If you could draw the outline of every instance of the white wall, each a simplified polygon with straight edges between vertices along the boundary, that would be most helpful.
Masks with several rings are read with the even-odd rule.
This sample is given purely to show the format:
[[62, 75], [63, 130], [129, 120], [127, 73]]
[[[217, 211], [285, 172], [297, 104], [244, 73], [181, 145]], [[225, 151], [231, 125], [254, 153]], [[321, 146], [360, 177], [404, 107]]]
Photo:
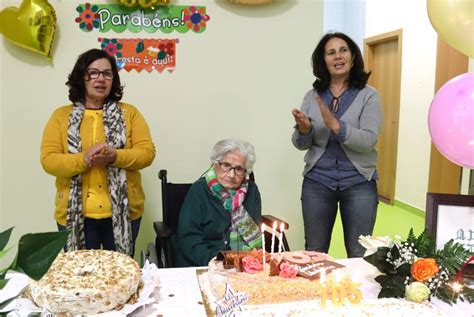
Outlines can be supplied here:
[[426, 195], [428, 184], [431, 142], [427, 121], [429, 107], [434, 95], [434, 86], [436, 62], [436, 53], [437, 35], [429, 21], [426, 6], [426, 1], [418, 1], [404, 0], [400, 1], [382, 0], [366, 0], [366, 38], [399, 29], [403, 29], [401, 87], [398, 150], [395, 199], [424, 210], [426, 205]]
[[[39, 162], [39, 152], [42, 132], [46, 122], [55, 108], [68, 103], [65, 81], [78, 55], [89, 48], [98, 47], [97, 37], [179, 38], [176, 69], [173, 73], [121, 72], [121, 78], [126, 87], [123, 100], [137, 105], [149, 123], [157, 150], [157, 156], [153, 165], [143, 171], [143, 182], [147, 196], [146, 209], [138, 241], [138, 248], [153, 240], [152, 222], [161, 218], [161, 193], [157, 174], [159, 169], [168, 168], [170, 180], [188, 182], [196, 180], [208, 166], [210, 150], [217, 140], [229, 137], [245, 138], [255, 145], [257, 156], [255, 172], [262, 196], [264, 212], [282, 217], [290, 223], [289, 242], [295, 250], [303, 248], [302, 218], [299, 199], [303, 164], [303, 153], [295, 150], [290, 141], [293, 123], [289, 110], [299, 106], [305, 92], [310, 89], [313, 80], [309, 58], [322, 33], [322, 1], [283, 0], [261, 7], [234, 6], [225, 1], [172, 1], [174, 5], [195, 4], [206, 5], [211, 19], [205, 32], [200, 34], [188, 33], [115, 33], [81, 32], [74, 21], [76, 14], [75, 7], [88, 1], [50, 0], [56, 11], [58, 24], [53, 49], [53, 64], [42, 56], [20, 48], [2, 38], [0, 45], [0, 142], [2, 152], [1, 163], [0, 230], [16, 225], [12, 242], [23, 233], [56, 230], [53, 214], [54, 206], [54, 178], [43, 171]], [[2, 0], [0, 10], [9, 6], [19, 6], [20, 0]]]
[[363, 53], [364, 48], [365, 28], [365, 0], [348, 0], [344, 1], [338, 0], [324, 0], [324, 20], [323, 27], [324, 33], [331, 31], [337, 31], [345, 33], [355, 41]]

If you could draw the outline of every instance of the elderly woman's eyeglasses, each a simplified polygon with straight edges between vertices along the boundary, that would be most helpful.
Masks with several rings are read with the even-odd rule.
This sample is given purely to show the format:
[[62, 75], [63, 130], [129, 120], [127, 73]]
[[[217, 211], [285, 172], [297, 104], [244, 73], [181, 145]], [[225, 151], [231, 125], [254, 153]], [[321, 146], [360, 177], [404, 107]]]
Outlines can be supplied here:
[[113, 79], [114, 75], [112, 71], [113, 70], [107, 70], [101, 71], [97, 69], [93, 68], [90, 68], [86, 70], [88, 75], [90, 79], [96, 79], [102, 74], [104, 78], [104, 79], [111, 80]]
[[221, 169], [223, 171], [227, 173], [233, 170], [236, 175], [241, 176], [245, 175], [247, 171], [246, 169], [240, 166], [237, 166], [233, 167], [230, 163], [222, 162], [218, 162], [219, 166]]

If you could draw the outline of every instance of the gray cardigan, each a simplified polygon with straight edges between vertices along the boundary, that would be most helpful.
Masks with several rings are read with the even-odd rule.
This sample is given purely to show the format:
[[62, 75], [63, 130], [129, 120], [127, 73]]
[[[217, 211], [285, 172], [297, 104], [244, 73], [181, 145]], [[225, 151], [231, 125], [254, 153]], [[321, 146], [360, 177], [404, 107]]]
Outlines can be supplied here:
[[[375, 172], [377, 160], [377, 152], [375, 147], [380, 131], [382, 120], [382, 112], [379, 95], [375, 89], [369, 86], [365, 86], [358, 94], [351, 105], [343, 115], [340, 120], [345, 122], [346, 128], [346, 139], [340, 144], [349, 159], [362, 176], [363, 175], [369, 181]], [[292, 141], [295, 147], [300, 150], [307, 150], [304, 159], [306, 164], [303, 173], [303, 177], [313, 167], [320, 158], [324, 152], [330, 136], [330, 131], [325, 125], [318, 105], [315, 100], [317, 93], [313, 88], [305, 96], [300, 110], [310, 118], [312, 125], [311, 133], [313, 138], [306, 137], [299, 132], [296, 125], [292, 137]]]

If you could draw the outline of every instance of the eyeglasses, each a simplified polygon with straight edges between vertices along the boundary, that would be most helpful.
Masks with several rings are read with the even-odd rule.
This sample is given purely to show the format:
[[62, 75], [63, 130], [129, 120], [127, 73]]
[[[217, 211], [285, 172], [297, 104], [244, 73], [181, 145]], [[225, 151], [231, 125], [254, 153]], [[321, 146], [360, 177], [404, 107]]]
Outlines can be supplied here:
[[224, 162], [218, 162], [219, 166], [221, 169], [223, 171], [227, 173], [233, 170], [236, 175], [241, 176], [245, 175], [247, 171], [248, 170], [240, 166], [237, 166], [233, 167], [230, 163]]
[[103, 75], [104, 79], [108, 80], [112, 80], [114, 76], [112, 70], [107, 70], [101, 71], [97, 69], [93, 68], [90, 68], [86, 70], [88, 75], [90, 79], [97, 79], [100, 75], [101, 74]]

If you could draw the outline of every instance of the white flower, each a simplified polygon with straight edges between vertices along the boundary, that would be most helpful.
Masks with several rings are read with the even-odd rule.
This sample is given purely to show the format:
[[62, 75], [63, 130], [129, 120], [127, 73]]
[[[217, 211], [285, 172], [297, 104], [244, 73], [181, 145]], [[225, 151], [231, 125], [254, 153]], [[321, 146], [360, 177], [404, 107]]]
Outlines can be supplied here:
[[428, 287], [422, 283], [418, 282], [414, 282], [407, 286], [406, 285], [406, 289], [405, 296], [407, 300], [419, 303], [427, 299], [428, 299], [429, 295], [430, 295], [430, 291]]
[[393, 242], [391, 238], [388, 236], [381, 237], [371, 236], [365, 236], [361, 235], [360, 237], [359, 235], [359, 242], [366, 250], [365, 254], [364, 252], [364, 257], [368, 256], [375, 253], [379, 247], [387, 247], [391, 248], [393, 246]]

